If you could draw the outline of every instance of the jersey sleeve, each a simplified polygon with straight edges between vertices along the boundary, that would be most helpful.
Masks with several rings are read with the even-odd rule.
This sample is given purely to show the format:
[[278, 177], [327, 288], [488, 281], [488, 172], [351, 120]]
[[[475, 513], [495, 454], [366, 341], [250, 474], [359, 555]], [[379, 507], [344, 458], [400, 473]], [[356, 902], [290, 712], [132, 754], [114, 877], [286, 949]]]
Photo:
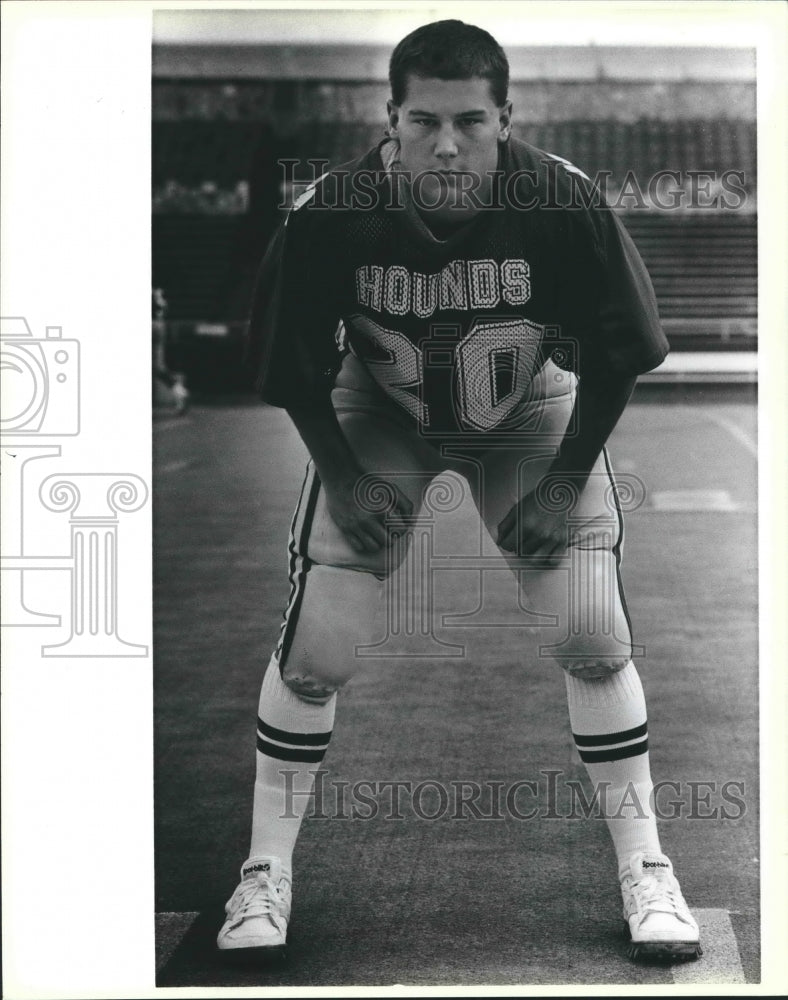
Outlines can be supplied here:
[[645, 265], [632, 239], [615, 211], [603, 207], [600, 211], [602, 265], [599, 307], [596, 319], [595, 342], [599, 344], [606, 361], [613, 370], [632, 376], [650, 371], [663, 361], [670, 349], [661, 325], [655, 293]]
[[660, 364], [670, 349], [661, 325], [656, 298], [648, 272], [632, 239], [616, 213], [604, 204], [588, 208], [573, 208], [568, 211], [570, 240], [565, 252], [572, 265], [564, 272], [563, 300], [567, 302], [578, 342], [578, 371], [604, 370], [634, 377], [651, 370]]
[[328, 212], [309, 211], [307, 206], [291, 211], [274, 236], [259, 270], [248, 330], [246, 364], [254, 379], [255, 387], [264, 401], [276, 406], [313, 405], [328, 397], [340, 366], [341, 358], [335, 338], [340, 316], [336, 249], [332, 244]]

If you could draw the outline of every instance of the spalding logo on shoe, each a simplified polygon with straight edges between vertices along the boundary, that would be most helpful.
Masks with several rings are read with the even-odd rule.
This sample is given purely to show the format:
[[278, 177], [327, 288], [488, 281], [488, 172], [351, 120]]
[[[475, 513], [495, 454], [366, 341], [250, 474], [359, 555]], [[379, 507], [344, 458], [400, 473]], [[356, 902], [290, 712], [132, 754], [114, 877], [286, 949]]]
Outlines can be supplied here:
[[243, 877], [244, 877], [255, 872], [270, 872], [271, 867], [269, 863], [257, 863], [243, 869]]

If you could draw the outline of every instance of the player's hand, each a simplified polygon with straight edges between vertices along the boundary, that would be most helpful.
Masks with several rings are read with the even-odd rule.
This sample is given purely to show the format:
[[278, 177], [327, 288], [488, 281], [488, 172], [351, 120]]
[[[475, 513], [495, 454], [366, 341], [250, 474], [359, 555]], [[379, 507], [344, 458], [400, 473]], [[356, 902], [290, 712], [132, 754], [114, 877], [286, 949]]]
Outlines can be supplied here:
[[502, 520], [498, 526], [497, 544], [503, 549], [522, 556], [537, 557], [544, 559], [547, 565], [555, 565], [566, 550], [568, 543], [567, 515], [565, 511], [549, 511], [536, 498], [535, 492], [531, 492], [521, 499]]
[[382, 477], [363, 475], [349, 479], [324, 483], [329, 514], [354, 550], [360, 553], [374, 553], [390, 545], [393, 539], [391, 527], [403, 526], [412, 513], [413, 505], [407, 496], [394, 484]]

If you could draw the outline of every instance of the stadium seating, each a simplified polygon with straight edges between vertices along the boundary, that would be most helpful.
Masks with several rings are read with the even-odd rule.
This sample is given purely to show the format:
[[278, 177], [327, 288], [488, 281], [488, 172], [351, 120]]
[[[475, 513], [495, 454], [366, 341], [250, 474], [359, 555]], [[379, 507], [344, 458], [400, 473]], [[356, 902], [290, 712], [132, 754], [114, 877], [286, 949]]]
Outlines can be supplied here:
[[743, 213], [699, 213], [672, 215], [633, 211], [625, 216], [625, 222], [648, 267], [656, 292], [664, 327], [673, 348], [681, 350], [724, 349], [752, 350], [756, 347], [757, 305], [757, 224], [755, 215]]

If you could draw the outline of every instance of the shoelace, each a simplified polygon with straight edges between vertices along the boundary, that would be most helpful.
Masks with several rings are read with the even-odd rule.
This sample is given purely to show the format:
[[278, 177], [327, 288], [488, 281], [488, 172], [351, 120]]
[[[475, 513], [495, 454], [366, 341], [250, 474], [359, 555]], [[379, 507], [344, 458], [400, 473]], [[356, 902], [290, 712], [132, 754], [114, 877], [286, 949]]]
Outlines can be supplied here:
[[681, 917], [682, 903], [683, 901], [676, 887], [665, 881], [659, 880], [651, 876], [647, 876], [642, 879], [631, 883], [630, 888], [638, 904], [638, 908], [645, 918], [649, 912], [662, 912]]
[[270, 878], [263, 878], [259, 880], [253, 879], [242, 882], [236, 891], [237, 897], [233, 902], [237, 905], [231, 926], [236, 926], [248, 917], [264, 916], [272, 914], [274, 906], [274, 900], [280, 898], [277, 890]]

